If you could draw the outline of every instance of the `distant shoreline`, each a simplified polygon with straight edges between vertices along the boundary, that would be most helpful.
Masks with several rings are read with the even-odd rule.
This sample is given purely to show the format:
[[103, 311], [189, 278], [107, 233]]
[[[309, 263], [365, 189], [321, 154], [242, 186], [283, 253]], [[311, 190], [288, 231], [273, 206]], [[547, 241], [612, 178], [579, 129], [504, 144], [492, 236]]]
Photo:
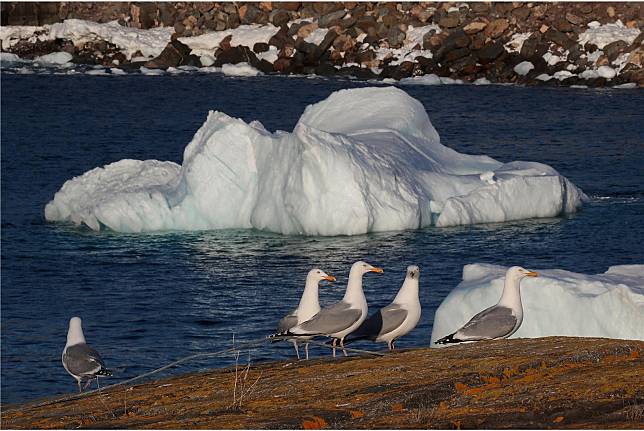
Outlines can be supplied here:
[[265, 74], [348, 76], [364, 80], [374, 79], [413, 84], [468, 83], [482, 84], [507, 83], [530, 85], [604, 87], [644, 87], [644, 34], [640, 30], [644, 20], [642, 3], [411, 3], [301, 2], [185, 3], [134, 3], [116, 2], [94, 3], [25, 3], [3, 2], [1, 35], [3, 62], [15, 61], [10, 55], [44, 64], [85, 65], [113, 70], [112, 74], [154, 70], [173, 70], [180, 67], [210, 70], [238, 76]]
[[161, 380], [115, 388], [77, 400], [32, 409], [29, 404], [4, 406], [1, 425], [5, 428], [196, 428], [379, 428], [614, 428], [641, 429], [644, 425], [644, 410], [641, 402], [644, 341], [550, 337], [550, 338], [502, 340], [438, 349], [409, 349], [375, 358], [363, 356], [332, 360], [324, 350], [314, 349], [316, 358], [308, 362], [287, 361], [253, 364], [245, 371], [247, 363], [240, 358], [236, 377], [235, 367], [176, 376]]

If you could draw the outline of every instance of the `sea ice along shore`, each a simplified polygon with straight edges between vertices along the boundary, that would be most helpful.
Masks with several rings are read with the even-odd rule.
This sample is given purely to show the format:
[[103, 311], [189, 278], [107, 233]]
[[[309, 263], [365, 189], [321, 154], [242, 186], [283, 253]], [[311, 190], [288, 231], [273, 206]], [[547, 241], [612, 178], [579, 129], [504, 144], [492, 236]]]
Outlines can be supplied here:
[[285, 234], [318, 235], [352, 235], [378, 231], [416, 229], [431, 225], [448, 226], [558, 216], [576, 211], [587, 197], [581, 190], [551, 167], [540, 163], [517, 161], [504, 164], [489, 157], [461, 154], [443, 145], [422, 104], [395, 87], [339, 90], [321, 102], [308, 106], [292, 132], [269, 132], [257, 121], [248, 123], [213, 110], [185, 150], [181, 167], [173, 162], [124, 160], [94, 169], [67, 181], [45, 208], [45, 218], [50, 221], [69, 221], [98, 230], [105, 228], [121, 232], [250, 228]]
[[[531, 338], [553, 336], [601, 337], [621, 339], [644, 340], [644, 265], [621, 265], [610, 267], [604, 274], [588, 275], [558, 269], [538, 270], [539, 277], [522, 280], [521, 297], [524, 313], [522, 326], [509, 338]], [[432, 345], [438, 339], [457, 330], [479, 311], [495, 304], [501, 295], [506, 268], [488, 264], [470, 264], [463, 267], [463, 280], [443, 301], [436, 311], [431, 338]]]

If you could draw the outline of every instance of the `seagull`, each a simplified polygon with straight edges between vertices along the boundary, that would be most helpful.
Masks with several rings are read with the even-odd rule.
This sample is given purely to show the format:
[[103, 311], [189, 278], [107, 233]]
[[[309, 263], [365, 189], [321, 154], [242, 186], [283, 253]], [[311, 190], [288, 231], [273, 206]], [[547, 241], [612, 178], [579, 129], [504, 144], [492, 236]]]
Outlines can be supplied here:
[[497, 304], [484, 310], [477, 314], [461, 328], [455, 332], [436, 341], [435, 344], [444, 344], [496, 339], [509, 337], [519, 329], [523, 319], [523, 311], [520, 293], [520, 281], [526, 277], [537, 277], [539, 273], [517, 266], [507, 269], [502, 296]]
[[[66, 345], [62, 354], [62, 362], [65, 370], [77, 380], [79, 392], [88, 387], [95, 376], [98, 385], [98, 376], [111, 376], [112, 372], [106, 368], [98, 352], [86, 344], [86, 341], [82, 329], [80, 317], [73, 317], [70, 319]], [[81, 389], [81, 380], [87, 379], [85, 386]]]
[[365, 273], [370, 272], [383, 273], [382, 269], [361, 261], [353, 263], [350, 272], [346, 292], [342, 300], [328, 307], [324, 308], [311, 319], [295, 326], [289, 330], [279, 335], [313, 336], [320, 335], [328, 336], [333, 338], [333, 357], [336, 358], [336, 344], [338, 340], [344, 355], [348, 356], [344, 347], [344, 338], [349, 334], [357, 329], [367, 317], [368, 307], [362, 287], [362, 278]]
[[[310, 319], [320, 311], [318, 293], [319, 281], [326, 280], [332, 282], [336, 281], [336, 278], [327, 274], [318, 268], [313, 268], [307, 275], [303, 294], [297, 308], [293, 310], [279, 321], [277, 329], [278, 334], [287, 331], [293, 327]], [[297, 339], [290, 339], [294, 346], [299, 361], [300, 358]], [[305, 356], [307, 361], [309, 359], [308, 348], [308, 343], [305, 343]], [[313, 337], [298, 337], [303, 340], [307, 340]]]
[[352, 341], [354, 340], [367, 338], [377, 342], [386, 342], [388, 346], [389, 350], [394, 350], [396, 340], [412, 331], [416, 326], [420, 319], [421, 313], [421, 306], [419, 298], [419, 282], [420, 270], [418, 266], [408, 266], [405, 279], [398, 293], [391, 304], [381, 309], [369, 317], [351, 337]]

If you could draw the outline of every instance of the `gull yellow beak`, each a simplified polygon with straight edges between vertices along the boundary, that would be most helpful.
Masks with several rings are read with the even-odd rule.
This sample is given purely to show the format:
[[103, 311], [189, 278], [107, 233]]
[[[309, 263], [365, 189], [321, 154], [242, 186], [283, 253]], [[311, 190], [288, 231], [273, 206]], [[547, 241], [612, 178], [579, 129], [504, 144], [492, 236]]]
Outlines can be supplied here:
[[527, 272], [526, 275], [530, 277], [538, 277], [539, 275], [538, 273], [534, 271], [529, 271], [531, 272]]
[[336, 280], [337, 279], [333, 276], [329, 275], [326, 276], [322, 278], [324, 279], [331, 282], [335, 282]]
[[376, 267], [374, 267], [368, 271], [372, 272], [381, 273], [383, 273], [384, 272], [382, 268]]

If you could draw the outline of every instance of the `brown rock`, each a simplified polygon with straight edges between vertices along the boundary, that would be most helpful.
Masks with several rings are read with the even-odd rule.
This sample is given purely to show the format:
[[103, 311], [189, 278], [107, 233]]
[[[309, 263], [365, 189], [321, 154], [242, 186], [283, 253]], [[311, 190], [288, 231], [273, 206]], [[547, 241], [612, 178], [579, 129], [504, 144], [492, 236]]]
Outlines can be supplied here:
[[460, 18], [460, 14], [457, 12], [449, 12], [447, 15], [439, 20], [438, 25], [445, 28], [453, 28], [458, 26], [459, 24]]
[[356, 27], [360, 28], [363, 32], [368, 32], [370, 28], [375, 28], [377, 24], [375, 19], [371, 16], [365, 16], [359, 19], [358, 19], [355, 25]]
[[449, 63], [453, 62], [456, 60], [466, 56], [470, 54], [470, 50], [468, 48], [462, 47], [463, 48], [459, 48], [449, 51], [444, 57]]
[[470, 6], [471, 10], [476, 13], [485, 13], [489, 11], [489, 4], [484, 2], [474, 2], [470, 4]]
[[335, 50], [341, 51], [347, 51], [351, 49], [356, 45], [356, 41], [347, 34], [342, 34], [335, 38], [333, 42], [333, 46]]
[[477, 21], [469, 23], [463, 29], [466, 34], [474, 34], [479, 32], [486, 28], [487, 24], [488, 23]]
[[554, 43], [566, 49], [567, 49], [571, 46], [576, 43], [563, 33], [553, 28], [549, 28], [543, 35], [545, 39]]
[[291, 62], [292, 62], [290, 58], [279, 58], [273, 63], [273, 67], [274, 71], [282, 73], [286, 72], [291, 66]]
[[508, 20], [503, 18], [494, 20], [487, 25], [485, 29], [485, 35], [494, 39], [502, 35], [509, 26]]
[[613, 6], [608, 6], [606, 10], [606, 15], [607, 13], [608, 17], [613, 18], [615, 15], [615, 10]]
[[638, 22], [635, 20], [631, 20], [626, 23], [626, 27], [636, 29], [634, 28], [639, 28]]
[[223, 49], [221, 50], [226, 50], [231, 48], [231, 45], [232, 35], [228, 35], [222, 39], [219, 44], [219, 48]]
[[493, 61], [502, 54], [505, 50], [502, 43], [499, 41], [491, 42], [487, 44], [482, 48], [475, 53], [478, 58], [480, 63], [485, 64], [489, 63]]
[[603, 55], [599, 57], [596, 63], [596, 65], [597, 67], [607, 65], [609, 65], [610, 62], [607, 56], [605, 55]]
[[569, 12], [565, 15], [566, 20], [572, 24], [577, 25], [583, 24], [584, 23], [584, 19], [576, 15]]
[[544, 34], [545, 33], [546, 33], [549, 28], [550, 27], [544, 24], [539, 28], [540, 33]]
[[286, 10], [294, 12], [299, 10], [301, 6], [301, 2], [279, 2], [279, 7]]
[[199, 10], [202, 14], [213, 9], [214, 5], [214, 2], [194, 2], [195, 6], [197, 10]]
[[547, 11], [549, 4], [547, 3], [541, 3], [532, 7], [531, 12], [531, 14], [533, 18], [540, 18], [544, 16]]
[[273, 11], [269, 14], [269, 19], [273, 25], [277, 27], [281, 27], [282, 25], [286, 25], [290, 20], [290, 14], [286, 11], [282, 9], [278, 9]]
[[607, 57], [610, 62], [613, 62], [624, 50], [628, 45], [625, 41], [619, 40], [610, 43], [603, 48], [604, 53]]
[[253, 51], [256, 53], [260, 53], [269, 51], [270, 47], [267, 43], [261, 42], [256, 42], [253, 47]]
[[319, 18], [318, 23], [319, 27], [323, 28], [327, 28], [334, 25], [338, 24], [341, 19], [346, 15], [346, 11], [343, 9], [336, 11], [327, 14]]
[[593, 8], [592, 9], [592, 4], [585, 2], [583, 3], [581, 3], [579, 9], [583, 14], [588, 14], [592, 12]]
[[272, 6], [272, 2], [268, 2], [264, 1], [266, 2], [259, 2], [258, 6], [260, 10], [266, 11], [267, 12], [271, 12], [273, 8]]
[[556, 29], [562, 32], [571, 32], [572, 30], [572, 26], [567, 20], [562, 17], [558, 19], [556, 24], [555, 25]]
[[305, 38], [309, 36], [311, 32], [317, 29], [319, 24], [315, 23], [310, 23], [302, 26], [297, 30], [297, 37]]
[[512, 16], [521, 21], [526, 20], [530, 14], [531, 10], [527, 7], [520, 7], [518, 8], [513, 10], [512, 12]]
[[419, 4], [415, 4], [410, 11], [411, 15], [416, 18], [423, 23], [427, 22], [434, 14], [434, 9], [425, 7]]

